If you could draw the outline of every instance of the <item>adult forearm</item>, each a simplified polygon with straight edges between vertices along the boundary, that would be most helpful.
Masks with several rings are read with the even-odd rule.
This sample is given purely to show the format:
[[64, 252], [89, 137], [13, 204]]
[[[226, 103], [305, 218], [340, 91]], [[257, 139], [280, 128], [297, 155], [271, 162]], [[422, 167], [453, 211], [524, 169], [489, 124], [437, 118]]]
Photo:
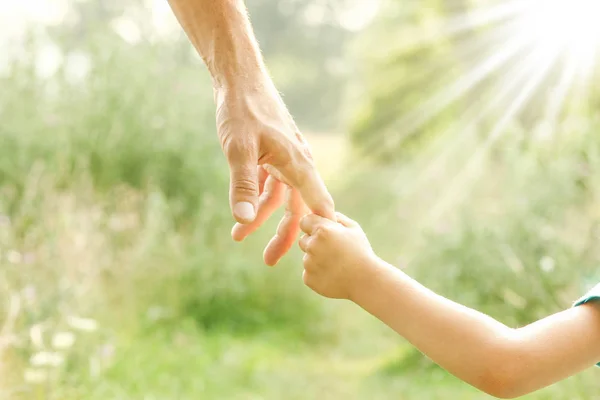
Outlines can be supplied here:
[[395, 268], [380, 260], [376, 260], [377, 266], [373, 275], [364, 279], [360, 290], [354, 294], [352, 300], [392, 328], [435, 362], [459, 378], [485, 391], [494, 394], [498, 386], [506, 383], [500, 362], [504, 359], [511, 346], [514, 336], [514, 330], [483, 314], [463, 306], [437, 295]]
[[187, 35], [209, 69], [215, 88], [238, 88], [242, 90], [258, 85], [263, 85], [265, 81], [269, 81], [259, 48], [253, 33], [243, 0], [169, 0], [172, 9]]

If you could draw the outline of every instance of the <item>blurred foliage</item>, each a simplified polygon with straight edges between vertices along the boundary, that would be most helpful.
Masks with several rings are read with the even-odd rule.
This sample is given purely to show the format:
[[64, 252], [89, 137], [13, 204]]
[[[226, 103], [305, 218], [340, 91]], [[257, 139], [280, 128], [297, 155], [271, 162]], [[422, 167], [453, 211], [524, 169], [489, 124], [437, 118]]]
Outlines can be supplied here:
[[[499, 157], [503, 166], [494, 168], [493, 183], [480, 183], [459, 211], [455, 222], [441, 222], [448, 225], [430, 232], [423, 239], [423, 247], [411, 266], [416, 277], [429, 287], [462, 303], [496, 316], [511, 326], [521, 326], [571, 304], [573, 300], [599, 280], [600, 254], [597, 250], [599, 215], [595, 210], [599, 200], [600, 189], [598, 177], [589, 173], [600, 169], [599, 143], [585, 139], [576, 145], [564, 143], [560, 148], [528, 150], [526, 158], [522, 153], [503, 152]], [[586, 166], [581, 163], [581, 152], [589, 158]]]

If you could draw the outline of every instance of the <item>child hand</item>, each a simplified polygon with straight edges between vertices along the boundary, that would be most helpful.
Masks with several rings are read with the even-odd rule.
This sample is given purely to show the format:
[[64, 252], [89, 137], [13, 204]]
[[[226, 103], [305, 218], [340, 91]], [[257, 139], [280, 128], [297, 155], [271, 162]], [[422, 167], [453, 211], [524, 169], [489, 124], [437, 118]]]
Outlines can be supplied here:
[[299, 243], [300, 247], [305, 253], [303, 260], [304, 265], [303, 280], [306, 285], [316, 292], [325, 297], [342, 299], [350, 299], [357, 286], [373, 267], [373, 261], [376, 257], [366, 236], [358, 223], [339, 213], [336, 213], [337, 223], [313, 214], [306, 215], [300, 222], [300, 227], [306, 234], [301, 238]]

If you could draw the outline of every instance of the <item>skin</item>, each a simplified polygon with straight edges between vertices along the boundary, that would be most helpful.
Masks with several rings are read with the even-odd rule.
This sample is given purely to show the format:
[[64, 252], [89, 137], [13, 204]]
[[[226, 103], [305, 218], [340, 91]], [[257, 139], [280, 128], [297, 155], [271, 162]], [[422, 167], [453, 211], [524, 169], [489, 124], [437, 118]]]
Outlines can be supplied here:
[[303, 280], [307, 286], [325, 297], [351, 300], [392, 328], [435, 362], [460, 379], [489, 394], [501, 398], [515, 398], [548, 386], [592, 366], [600, 360], [600, 304], [589, 303], [560, 312], [521, 328], [513, 329], [484, 314], [451, 301], [434, 293], [375, 255], [365, 234], [357, 223], [338, 213], [337, 223], [315, 215], [308, 215], [301, 220], [301, 228], [306, 234], [298, 242], [305, 253]]
[[285, 202], [285, 212], [275, 235], [265, 249], [264, 260], [267, 265], [275, 265], [294, 243], [299, 232], [299, 220], [307, 211], [306, 207], [316, 214], [328, 218], [334, 218], [334, 203], [315, 167], [309, 148], [298, 129], [269, 76], [252, 30], [243, 0], [169, 0], [172, 10], [192, 43], [204, 61], [212, 77], [216, 106], [216, 120], [218, 136], [230, 168], [230, 207], [237, 222], [232, 231], [233, 240], [241, 241], [257, 229]]

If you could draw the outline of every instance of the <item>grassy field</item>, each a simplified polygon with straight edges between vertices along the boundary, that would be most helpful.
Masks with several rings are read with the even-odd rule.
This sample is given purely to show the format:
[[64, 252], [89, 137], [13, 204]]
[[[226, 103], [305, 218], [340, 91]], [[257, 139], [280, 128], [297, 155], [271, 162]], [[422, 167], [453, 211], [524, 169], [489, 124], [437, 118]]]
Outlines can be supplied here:
[[[3, 355], [2, 399], [304, 399], [484, 399], [489, 398], [440, 370], [376, 320], [351, 304], [321, 299], [301, 285], [299, 253], [295, 248], [280, 266], [270, 270], [259, 261], [263, 243], [275, 225], [273, 220], [259, 235], [240, 245], [230, 243], [225, 231], [204, 240], [180, 227], [179, 233], [169, 228], [165, 200], [158, 192], [143, 193], [127, 188], [111, 189], [104, 195], [88, 184], [71, 182], [67, 190], [59, 188], [41, 171], [26, 182], [31, 188], [13, 213], [5, 208], [2, 241], [3, 255], [3, 281], [8, 293], [19, 297], [19, 312], [13, 331], [5, 330], [12, 345]], [[526, 398], [531, 399], [593, 399], [597, 372], [592, 371]], [[204, 256], [197, 267], [212, 270], [207, 274], [197, 270], [190, 276], [185, 261], [200, 256], [187, 245], [219, 247], [214, 258]], [[74, 333], [76, 340], [69, 348], [54, 347], [53, 338], [62, 332]], [[343, 148], [342, 139], [308, 137], [312, 144]], [[93, 319], [98, 324], [90, 330], [68, 321], [72, 315]], [[61, 355], [61, 362], [54, 366], [51, 361], [40, 362], [40, 351]], [[215, 286], [213, 294], [206, 298], [196, 293]], [[318, 163], [326, 162], [319, 156], [323, 149], [316, 151]], [[219, 268], [225, 268], [223, 277], [218, 277]], [[191, 285], [181, 279], [197, 279]]]

